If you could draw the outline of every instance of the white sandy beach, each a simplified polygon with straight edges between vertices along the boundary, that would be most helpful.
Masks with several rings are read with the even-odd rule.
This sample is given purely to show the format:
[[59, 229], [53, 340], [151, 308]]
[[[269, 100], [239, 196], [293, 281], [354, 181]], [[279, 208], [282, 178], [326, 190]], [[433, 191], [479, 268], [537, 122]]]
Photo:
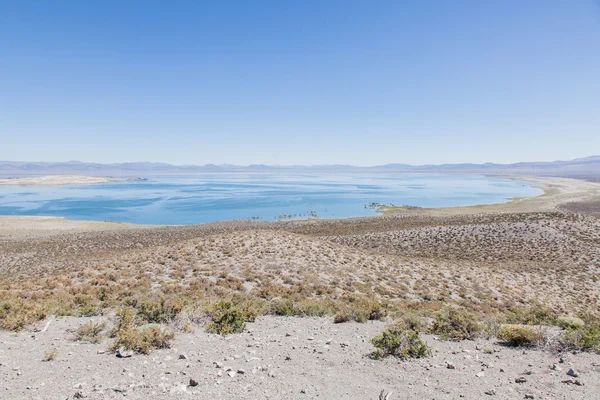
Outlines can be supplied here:
[[74, 185], [99, 184], [122, 181], [121, 178], [94, 176], [62, 175], [55, 175], [51, 176], [30, 177], [22, 178], [8, 178], [0, 179], [0, 185], [21, 186], [51, 186]]

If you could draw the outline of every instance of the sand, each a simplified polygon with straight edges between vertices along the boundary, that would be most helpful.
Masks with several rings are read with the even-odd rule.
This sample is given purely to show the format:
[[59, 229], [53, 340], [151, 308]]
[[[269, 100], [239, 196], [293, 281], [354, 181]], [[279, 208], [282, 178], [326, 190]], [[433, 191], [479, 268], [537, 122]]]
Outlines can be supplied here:
[[101, 184], [113, 182], [119, 182], [124, 180], [120, 178], [92, 176], [79, 176], [57, 175], [55, 176], [27, 177], [25, 178], [14, 178], [0, 179], [0, 185], [9, 186], [53, 186], [76, 185], [97, 184]]

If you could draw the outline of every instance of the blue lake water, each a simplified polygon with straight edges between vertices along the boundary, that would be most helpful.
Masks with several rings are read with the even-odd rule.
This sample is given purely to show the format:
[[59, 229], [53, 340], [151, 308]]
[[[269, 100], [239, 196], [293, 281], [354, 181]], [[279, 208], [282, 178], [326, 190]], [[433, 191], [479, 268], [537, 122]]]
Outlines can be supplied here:
[[122, 182], [99, 185], [43, 187], [0, 186], [0, 215], [25, 215], [60, 216], [69, 219], [126, 222], [144, 224], [168, 224], [175, 225], [205, 223], [224, 220], [257, 218], [272, 221], [283, 215], [291, 215], [295, 218], [308, 218], [310, 213], [322, 218], [339, 218], [374, 215], [375, 211], [364, 206], [370, 203], [438, 207], [475, 205], [506, 202], [510, 197], [533, 196], [543, 193], [526, 182], [480, 176], [433, 174], [204, 174], [148, 177], [148, 181]]

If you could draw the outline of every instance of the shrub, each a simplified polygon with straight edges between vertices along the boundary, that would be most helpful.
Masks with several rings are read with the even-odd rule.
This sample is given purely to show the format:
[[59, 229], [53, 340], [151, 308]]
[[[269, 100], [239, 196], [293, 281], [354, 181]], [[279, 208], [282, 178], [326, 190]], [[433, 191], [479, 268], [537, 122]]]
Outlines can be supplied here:
[[339, 323], [353, 321], [363, 323], [369, 320], [379, 320], [385, 318], [386, 314], [385, 308], [378, 302], [374, 300], [365, 298], [348, 297], [342, 300], [344, 305], [334, 316], [334, 323]]
[[208, 332], [224, 335], [235, 333], [241, 333], [245, 328], [246, 321], [254, 319], [255, 316], [250, 313], [246, 310], [230, 301], [221, 301], [209, 307], [209, 314], [212, 319], [212, 321], [207, 328]]
[[543, 335], [539, 332], [529, 327], [516, 325], [509, 325], [511, 326], [506, 326], [501, 329], [498, 334], [498, 339], [512, 346], [529, 346], [535, 344], [543, 339]]
[[570, 328], [577, 329], [585, 326], [585, 322], [581, 319], [577, 317], [569, 316], [562, 316], [557, 318], [557, 325], [565, 329]]
[[55, 360], [58, 355], [58, 353], [56, 349], [52, 349], [45, 352], [44, 356], [45, 357], [41, 360], [47, 362]]
[[45, 308], [41, 305], [31, 301], [27, 301], [20, 299], [13, 300], [8, 300], [0, 302], [0, 328], [7, 330], [20, 331], [26, 326], [35, 322], [45, 319], [47, 315]]
[[600, 352], [600, 324], [595, 324], [595, 325], [576, 328], [568, 327], [561, 337], [561, 342], [567, 349], [572, 350]]
[[99, 343], [102, 339], [101, 332], [105, 329], [106, 325], [105, 323], [96, 322], [90, 321], [80, 326], [77, 331], [77, 336], [78, 340], [86, 341], [92, 343]]
[[406, 329], [413, 330], [419, 332], [424, 330], [427, 326], [427, 322], [424, 318], [417, 314], [413, 312], [407, 312], [400, 317], [400, 321], [405, 325]]
[[378, 349], [372, 355], [373, 358], [380, 359], [391, 355], [402, 359], [413, 358], [421, 358], [429, 356], [431, 352], [429, 347], [422, 341], [418, 333], [412, 330], [407, 330], [397, 326], [392, 326], [385, 329], [382, 334], [371, 339], [371, 343]]
[[111, 351], [115, 351], [121, 348], [124, 348], [142, 354], [150, 354], [152, 350], [158, 349], [169, 348], [171, 347], [171, 343], [174, 338], [174, 333], [170, 330], [155, 326], [151, 326], [146, 329], [141, 329], [133, 326], [129, 326], [118, 332], [112, 345], [111, 346]]
[[446, 340], [454, 340], [458, 341], [467, 339], [470, 340], [476, 338], [482, 327], [478, 322], [475, 316], [465, 310], [453, 309], [449, 309], [449, 310], [440, 315], [438, 315], [433, 324], [431, 332], [440, 336], [441, 339]]
[[178, 314], [183, 310], [184, 306], [183, 301], [176, 299], [168, 299], [162, 296], [157, 299], [144, 299], [140, 301], [137, 307], [138, 311], [138, 317], [149, 323], [161, 323], [170, 322]]

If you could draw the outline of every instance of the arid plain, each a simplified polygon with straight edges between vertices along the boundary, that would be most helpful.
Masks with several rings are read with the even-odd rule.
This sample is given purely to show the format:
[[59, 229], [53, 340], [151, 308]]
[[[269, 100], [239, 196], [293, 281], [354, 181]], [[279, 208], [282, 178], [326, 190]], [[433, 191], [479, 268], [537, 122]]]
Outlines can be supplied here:
[[[437, 209], [394, 207], [383, 209], [382, 216], [334, 220], [259, 222], [241, 221], [174, 227], [74, 221], [46, 217], [0, 217], [0, 326], [0, 398], [175, 398], [274, 398], [377, 399], [382, 390], [394, 392], [387, 399], [522, 398], [594, 399], [600, 389], [600, 256], [600, 183], [562, 178], [525, 178], [545, 189], [542, 196], [517, 199], [505, 204]], [[377, 352], [370, 340], [390, 326], [420, 335], [428, 351], [387, 354], [389, 343]], [[525, 341], [501, 332], [517, 327], [526, 328]]]

